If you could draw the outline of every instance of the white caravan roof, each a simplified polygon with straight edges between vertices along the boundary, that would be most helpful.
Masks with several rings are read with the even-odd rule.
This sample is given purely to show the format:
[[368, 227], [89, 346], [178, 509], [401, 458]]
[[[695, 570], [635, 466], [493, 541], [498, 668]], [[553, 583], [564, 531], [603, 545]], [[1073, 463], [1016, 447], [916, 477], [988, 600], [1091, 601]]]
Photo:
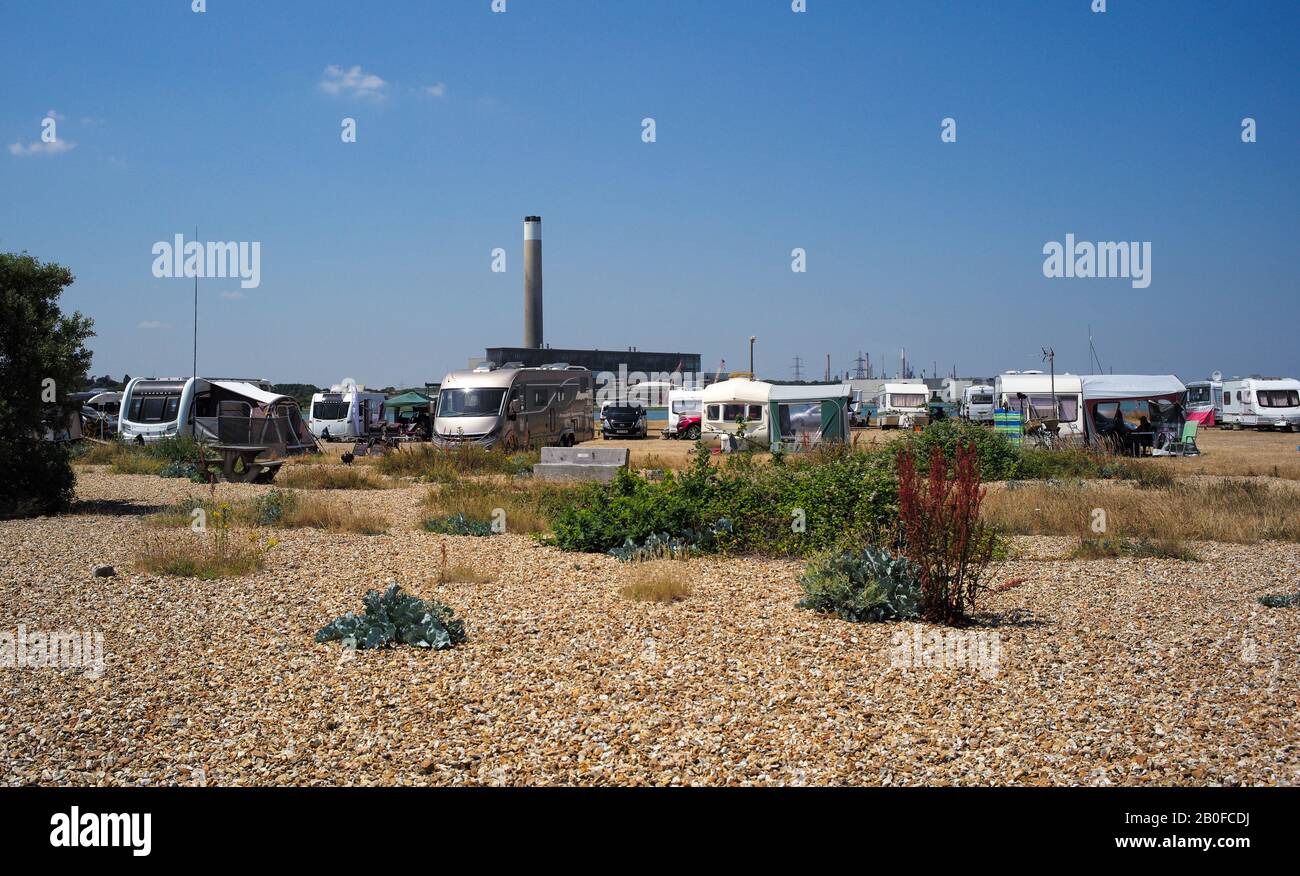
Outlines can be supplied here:
[[[1005, 373], [996, 377], [997, 391], [1003, 393], [1047, 394], [1053, 391], [1053, 379], [1051, 375], [1040, 373], [1025, 373]], [[1077, 394], [1082, 392], [1082, 378], [1078, 375], [1064, 373], [1055, 375], [1054, 383], [1056, 394]]]
[[1237, 378], [1223, 382], [1237, 384], [1249, 384], [1252, 388], [1268, 390], [1277, 389], [1289, 390], [1293, 389], [1300, 390], [1300, 380], [1289, 378]]
[[830, 398], [851, 397], [852, 389], [850, 384], [778, 385], [746, 378], [733, 378], [712, 384], [704, 389], [700, 396], [705, 403], [728, 402], [766, 403], [770, 401], [810, 401]]
[[1185, 385], [1174, 375], [1136, 375], [1105, 374], [1101, 375], [1085, 375], [1081, 378], [1084, 398], [1089, 400], [1106, 399], [1141, 399], [1180, 394], [1186, 391]]
[[928, 396], [928, 389], [925, 383], [919, 382], [911, 382], [909, 383], [885, 383], [882, 387], [882, 391], [890, 394], [915, 394], [919, 392]]

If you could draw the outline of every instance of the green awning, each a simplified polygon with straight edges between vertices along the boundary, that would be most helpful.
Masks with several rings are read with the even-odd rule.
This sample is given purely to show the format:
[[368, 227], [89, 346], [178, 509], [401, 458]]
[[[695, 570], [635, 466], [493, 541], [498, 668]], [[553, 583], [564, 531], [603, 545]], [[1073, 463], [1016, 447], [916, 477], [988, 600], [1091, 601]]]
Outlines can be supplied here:
[[421, 407], [426, 406], [431, 402], [430, 397], [418, 392], [411, 391], [388, 399], [383, 402], [383, 408]]

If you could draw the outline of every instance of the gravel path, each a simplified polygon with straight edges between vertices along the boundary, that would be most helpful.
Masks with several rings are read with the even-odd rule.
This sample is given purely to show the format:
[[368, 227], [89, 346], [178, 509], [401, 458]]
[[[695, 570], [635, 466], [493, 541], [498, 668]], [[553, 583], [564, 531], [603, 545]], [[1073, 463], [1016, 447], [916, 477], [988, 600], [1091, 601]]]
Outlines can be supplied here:
[[[84, 469], [78, 475], [79, 514], [0, 524], [0, 632], [97, 629], [103, 633], [106, 669], [97, 679], [77, 669], [0, 668], [0, 784], [87, 784], [1295, 784], [1299, 779], [1300, 609], [1263, 609], [1254, 596], [1300, 589], [1300, 546], [1199, 545], [1203, 563], [1135, 559], [1065, 562], [1066, 539], [1019, 538], [1025, 557], [1000, 565], [992, 580], [1028, 579], [988, 602], [997, 624], [966, 631], [966, 644], [981, 636], [997, 666], [898, 665], [902, 647], [940, 629], [917, 624], [852, 625], [796, 608], [798, 563], [745, 558], [692, 560], [693, 596], [673, 605], [631, 603], [618, 595], [627, 568], [608, 557], [559, 553], [520, 536], [448, 537], [413, 531], [421, 488], [350, 492], [336, 499], [383, 510], [395, 523], [388, 535], [367, 537], [280, 530], [264, 571], [248, 578], [209, 582], [133, 574], [132, 545], [146, 530], [138, 513], [207, 489], [148, 476], [114, 476]], [[359, 609], [363, 592], [392, 580], [451, 604], [468, 622], [470, 641], [455, 650], [356, 652], [312, 642], [314, 631], [341, 612]], [[495, 584], [436, 584], [441, 544], [452, 561], [494, 574]], [[267, 488], [222, 485], [219, 496], [241, 499]], [[92, 578], [95, 563], [115, 564], [117, 577]]]

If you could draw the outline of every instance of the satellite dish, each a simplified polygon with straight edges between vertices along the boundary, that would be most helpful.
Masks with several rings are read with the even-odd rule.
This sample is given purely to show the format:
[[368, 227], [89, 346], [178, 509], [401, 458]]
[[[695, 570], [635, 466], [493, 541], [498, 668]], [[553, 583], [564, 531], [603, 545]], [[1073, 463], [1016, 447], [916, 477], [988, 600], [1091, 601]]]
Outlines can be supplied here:
[[1216, 382], [1221, 382], [1223, 378], [1222, 372], [1216, 369], [1211, 375], [1211, 379]]

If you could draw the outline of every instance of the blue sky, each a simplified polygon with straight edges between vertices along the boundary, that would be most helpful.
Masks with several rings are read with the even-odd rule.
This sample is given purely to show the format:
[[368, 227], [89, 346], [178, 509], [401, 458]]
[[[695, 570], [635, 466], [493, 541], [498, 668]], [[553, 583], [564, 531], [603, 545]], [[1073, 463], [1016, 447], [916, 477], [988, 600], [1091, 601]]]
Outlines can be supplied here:
[[[63, 303], [96, 319], [94, 373], [189, 374], [192, 281], [153, 277], [151, 246], [174, 237], [261, 242], [261, 286], [241, 291], [237, 280], [201, 280], [199, 371], [324, 384], [349, 376], [373, 385], [435, 381], [487, 347], [521, 342], [523, 216], [543, 215], [546, 339], [550, 345], [700, 352], [707, 367], [743, 367], [753, 333], [759, 376], [790, 377], [795, 354], [813, 371], [848, 369], [860, 348], [892, 371], [904, 345], [916, 367], [981, 375], [1039, 366], [1039, 347], [1055, 346], [1058, 370], [1088, 371], [1087, 324], [1107, 369], [1138, 372], [1299, 374], [1300, 272], [1295, 253], [1300, 221], [1300, 3], [1112, 0], [1096, 15], [1087, 0], [900, 2], [812, 0], [796, 15], [787, 0], [508, 0], [506, 14], [492, 14], [489, 0], [373, 2], [210, 0], [200, 15], [186, 1], [7, 3], [5, 51], [0, 59], [0, 247], [67, 264], [78, 277]], [[1070, 234], [1087, 241], [1151, 241], [1152, 285], [1135, 290], [1127, 279], [1046, 279], [1042, 246]], [[41, 121], [53, 109], [61, 151], [41, 147]], [[357, 143], [340, 141], [342, 118], [357, 119]], [[956, 119], [957, 143], [940, 142], [942, 118]], [[1242, 143], [1241, 119], [1256, 119], [1258, 142]], [[658, 142], [642, 143], [641, 120], [655, 118]], [[490, 271], [493, 248], [507, 250], [507, 272]], [[790, 271], [793, 248], [807, 250], [807, 272]]]

